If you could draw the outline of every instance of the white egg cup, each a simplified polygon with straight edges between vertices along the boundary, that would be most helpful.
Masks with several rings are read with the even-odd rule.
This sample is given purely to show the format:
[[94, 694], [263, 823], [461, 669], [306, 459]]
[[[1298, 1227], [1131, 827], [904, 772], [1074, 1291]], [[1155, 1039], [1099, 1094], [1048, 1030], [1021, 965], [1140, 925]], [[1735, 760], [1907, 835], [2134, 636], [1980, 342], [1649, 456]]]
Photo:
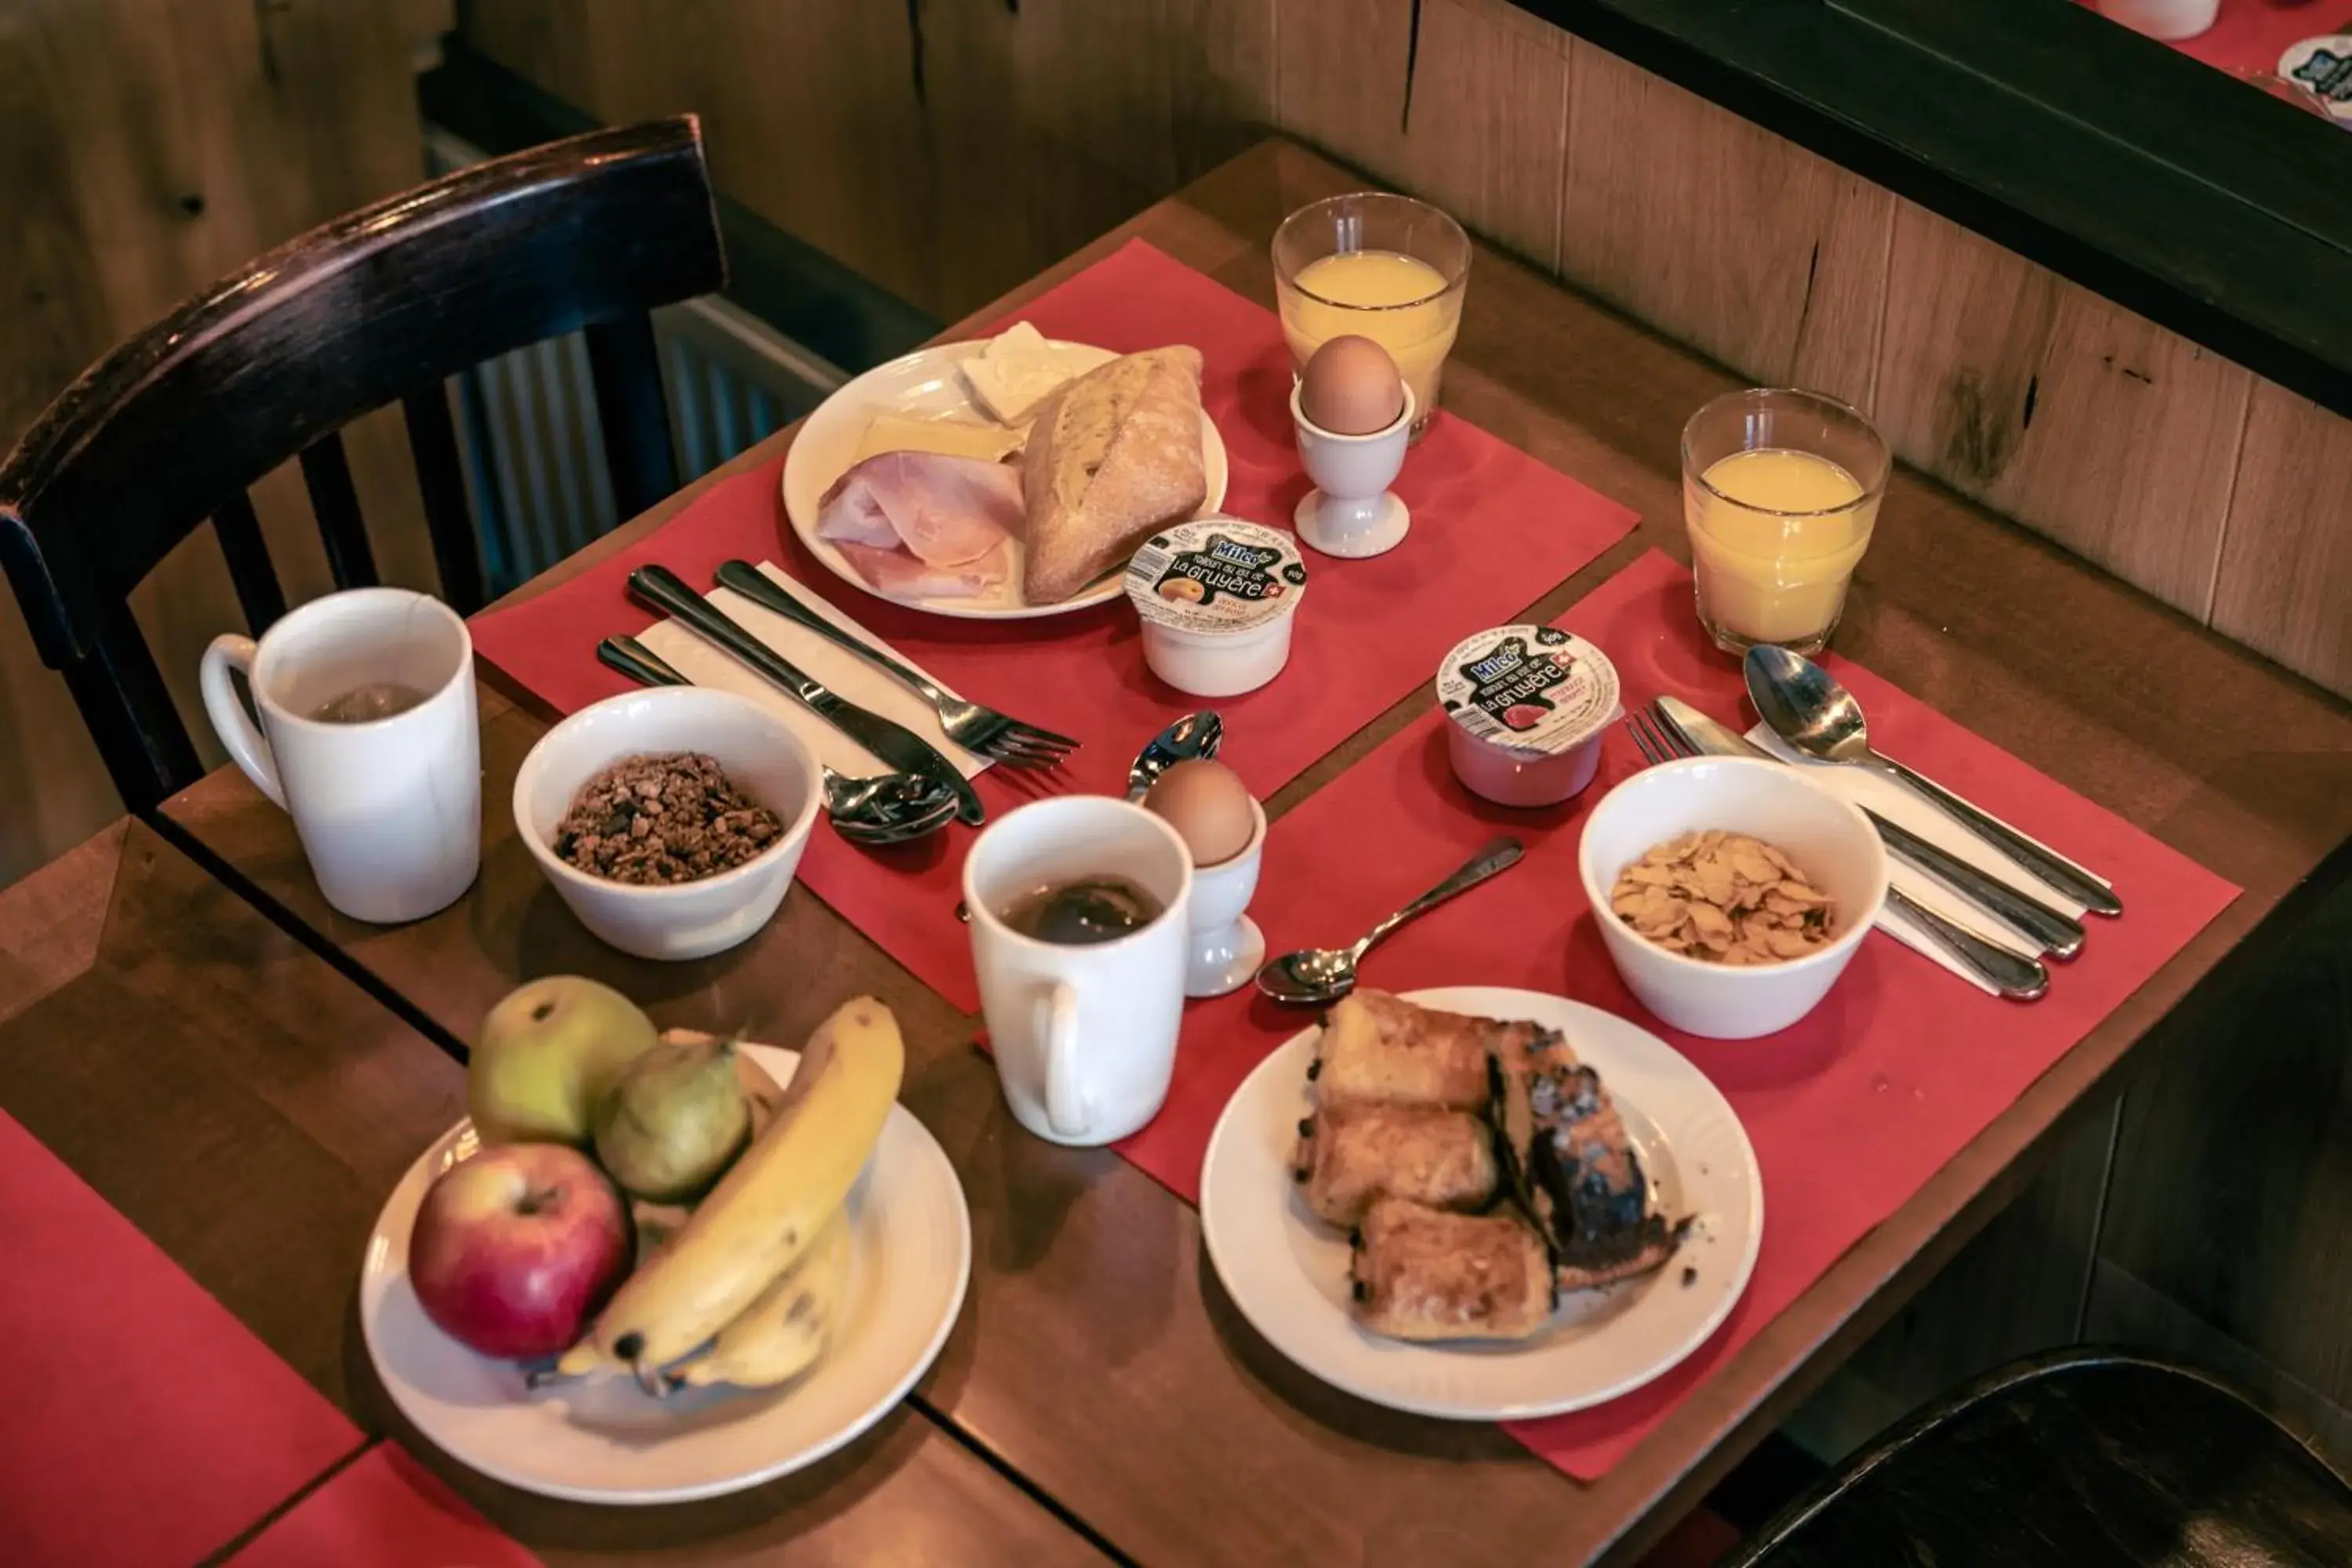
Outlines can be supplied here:
[[1251, 798], [1254, 830], [1247, 846], [1236, 855], [1209, 867], [1195, 866], [1188, 916], [1189, 936], [1185, 984], [1186, 996], [1199, 998], [1226, 994], [1247, 984], [1265, 959], [1266, 942], [1261, 929], [1244, 913], [1257, 885], [1267, 824], [1261, 803]]
[[1290, 400], [1301, 460], [1317, 487], [1300, 501], [1293, 520], [1300, 540], [1321, 553], [1344, 558], [1367, 558], [1389, 552], [1403, 540], [1410, 528], [1410, 510], [1387, 487], [1401, 471], [1416, 411], [1412, 387], [1403, 387], [1403, 408], [1391, 426], [1369, 435], [1349, 436], [1324, 430], [1308, 420], [1301, 406], [1301, 384], [1295, 384]]

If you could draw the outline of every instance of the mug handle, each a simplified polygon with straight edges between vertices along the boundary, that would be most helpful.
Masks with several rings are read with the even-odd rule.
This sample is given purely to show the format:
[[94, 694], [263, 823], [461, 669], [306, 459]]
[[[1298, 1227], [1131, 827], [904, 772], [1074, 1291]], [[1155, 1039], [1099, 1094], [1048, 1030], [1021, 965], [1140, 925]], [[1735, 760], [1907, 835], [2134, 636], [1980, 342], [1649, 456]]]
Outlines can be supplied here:
[[244, 674], [249, 682], [257, 645], [251, 637], [226, 634], [214, 638], [203, 656], [199, 672], [203, 701], [213, 726], [231, 757], [255, 785], [282, 810], [287, 805], [273, 756], [268, 742], [238, 697], [230, 679], [232, 671]]
[[1057, 1135], [1069, 1138], [1083, 1137], [1092, 1118], [1082, 1083], [1076, 1046], [1077, 994], [1074, 985], [1055, 981], [1046, 995], [1045, 1053], [1045, 1101], [1049, 1124]]

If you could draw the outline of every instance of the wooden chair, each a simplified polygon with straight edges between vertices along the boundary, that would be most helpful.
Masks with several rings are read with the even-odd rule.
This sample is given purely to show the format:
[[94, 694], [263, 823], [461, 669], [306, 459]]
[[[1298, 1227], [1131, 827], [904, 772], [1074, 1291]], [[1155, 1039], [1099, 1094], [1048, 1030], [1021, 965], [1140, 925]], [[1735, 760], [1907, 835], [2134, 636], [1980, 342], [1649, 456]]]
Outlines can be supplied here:
[[2253, 1403], [2209, 1373], [2130, 1352], [2071, 1349], [2007, 1366], [1911, 1416], [1792, 1505], [1717, 1568], [2260, 1568], [2352, 1563], [2352, 1488]]
[[0, 556], [43, 661], [62, 672], [128, 807], [143, 812], [199, 776], [198, 758], [129, 609], [128, 595], [179, 542], [209, 518], [247, 619], [257, 637], [287, 605], [246, 489], [290, 458], [298, 458], [335, 584], [345, 588], [378, 581], [339, 429], [362, 414], [400, 403], [445, 598], [468, 614], [483, 598], [480, 557], [444, 378], [504, 353], [583, 328], [615, 501], [627, 517], [677, 488], [671, 434], [648, 310], [719, 288], [727, 272], [698, 121], [690, 115], [577, 136], [466, 169], [337, 220], [263, 256], [118, 348], [57, 399], [0, 466]]

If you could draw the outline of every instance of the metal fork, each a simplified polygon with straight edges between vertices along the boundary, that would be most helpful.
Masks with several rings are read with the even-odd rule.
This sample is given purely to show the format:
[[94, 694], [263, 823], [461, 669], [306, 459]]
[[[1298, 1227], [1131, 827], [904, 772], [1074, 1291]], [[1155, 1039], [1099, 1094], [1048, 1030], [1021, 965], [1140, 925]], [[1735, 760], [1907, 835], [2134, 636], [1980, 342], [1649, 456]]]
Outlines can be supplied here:
[[[2048, 970], [2039, 961], [2023, 957], [1931, 910], [1890, 885], [1886, 893], [1887, 902], [1904, 913], [1919, 931], [1963, 968], [2008, 998], [2029, 1002], [2042, 995], [2048, 986]], [[1653, 765], [1702, 754], [1672, 722], [1643, 707], [1628, 718], [1628, 729], [1646, 763]]]
[[923, 698], [933, 708], [946, 734], [967, 751], [1014, 768], [1049, 768], [1080, 745], [1077, 741], [1025, 722], [948, 691], [902, 662], [812, 610], [740, 558], [724, 563], [716, 573], [717, 583], [865, 659]]

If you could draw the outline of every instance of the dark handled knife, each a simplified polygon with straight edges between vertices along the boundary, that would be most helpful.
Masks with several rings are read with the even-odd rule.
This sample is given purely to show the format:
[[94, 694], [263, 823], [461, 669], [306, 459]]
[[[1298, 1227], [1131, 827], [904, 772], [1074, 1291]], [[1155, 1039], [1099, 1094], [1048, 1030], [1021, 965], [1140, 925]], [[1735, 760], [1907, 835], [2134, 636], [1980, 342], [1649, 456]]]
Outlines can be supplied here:
[[[1862, 808], [1890, 852], [1907, 864], [1951, 888], [2003, 927], [2056, 960], [2070, 960], [2078, 953], [2084, 939], [2084, 927], [2061, 911], [1865, 807]], [[1699, 751], [1714, 754], [1753, 756], [1779, 762], [1777, 757], [1677, 698], [1668, 695], [1657, 699], [1657, 710]]]
[[973, 826], [984, 821], [985, 808], [968, 780], [940, 752], [914, 731], [843, 699], [784, 658], [706, 600], [667, 567], [648, 565], [631, 573], [626, 583], [632, 595], [677, 620], [703, 639], [726, 651], [856, 742], [891, 769], [931, 778], [951, 788], [959, 801], [959, 819]]

